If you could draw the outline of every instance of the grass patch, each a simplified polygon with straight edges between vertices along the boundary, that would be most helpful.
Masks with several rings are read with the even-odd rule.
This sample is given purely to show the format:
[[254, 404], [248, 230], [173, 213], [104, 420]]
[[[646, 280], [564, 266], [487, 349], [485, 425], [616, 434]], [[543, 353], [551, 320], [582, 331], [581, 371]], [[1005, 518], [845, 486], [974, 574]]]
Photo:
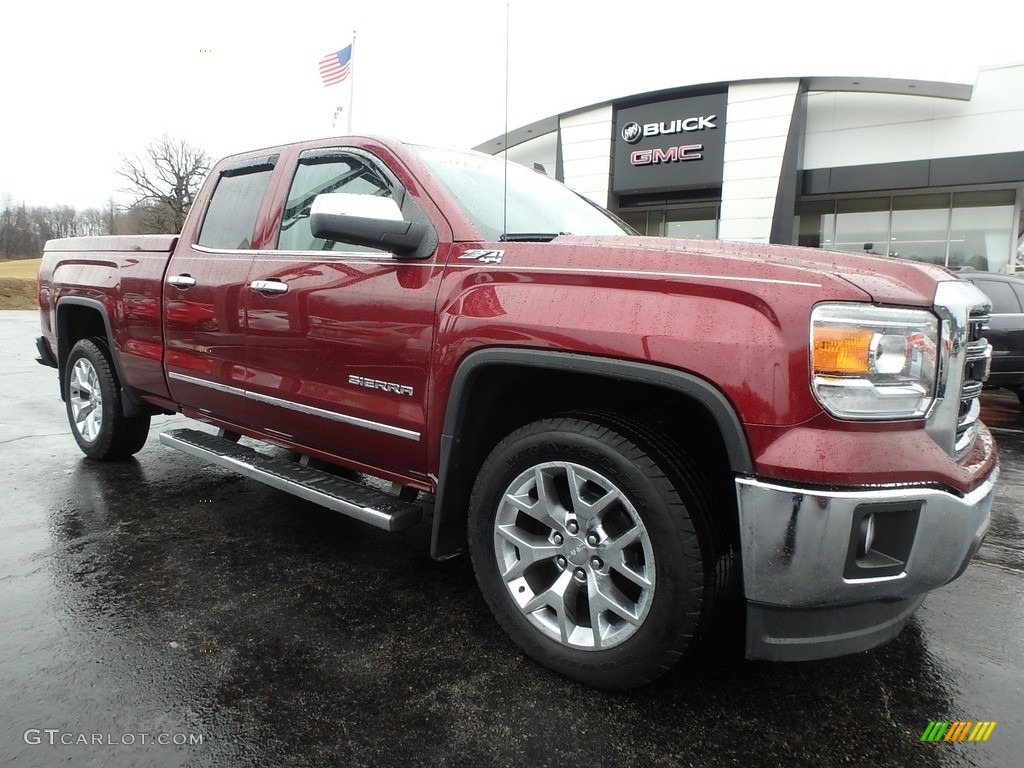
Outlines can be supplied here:
[[7, 278], [28, 279], [35, 280], [41, 263], [41, 258], [34, 259], [0, 260], [0, 278]]
[[41, 258], [6, 261], [0, 261], [0, 310], [31, 310], [37, 308], [36, 281]]

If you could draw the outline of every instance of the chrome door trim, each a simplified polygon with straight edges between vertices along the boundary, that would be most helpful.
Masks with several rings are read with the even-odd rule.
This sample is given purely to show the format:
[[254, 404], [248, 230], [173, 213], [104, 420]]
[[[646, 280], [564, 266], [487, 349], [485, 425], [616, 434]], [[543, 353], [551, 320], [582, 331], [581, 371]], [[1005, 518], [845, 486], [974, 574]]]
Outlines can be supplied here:
[[221, 392], [241, 396], [252, 400], [285, 408], [298, 412], [410, 440], [417, 441], [421, 440], [421, 432], [406, 429], [315, 407], [292, 402], [287, 400], [242, 389], [175, 372], [169, 372], [168, 377], [182, 382], [212, 389]]
[[195, 385], [207, 388], [220, 392], [239, 396], [246, 397], [248, 393], [244, 389], [174, 372], [168, 372], [168, 378]]

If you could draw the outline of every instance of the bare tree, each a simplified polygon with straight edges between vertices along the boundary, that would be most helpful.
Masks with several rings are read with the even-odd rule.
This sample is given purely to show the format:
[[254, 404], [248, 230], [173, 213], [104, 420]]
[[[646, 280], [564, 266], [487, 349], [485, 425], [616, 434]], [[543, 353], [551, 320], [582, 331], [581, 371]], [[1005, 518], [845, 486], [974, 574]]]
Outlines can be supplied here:
[[[0, 257], [7, 259], [34, 258], [40, 255], [47, 241], [56, 238], [112, 234], [111, 230], [115, 217], [119, 223], [128, 217], [123, 213], [115, 213], [111, 206], [110, 211], [93, 208], [77, 210], [69, 205], [28, 207], [23, 203], [15, 204], [10, 195], [4, 195], [0, 200]], [[135, 226], [137, 222], [131, 221], [130, 225]]]
[[15, 205], [9, 196], [4, 196], [3, 206], [0, 210], [0, 253], [6, 258], [25, 258], [34, 256], [37, 243], [33, 236], [30, 213], [23, 202], [19, 207]]
[[121, 155], [122, 166], [115, 172], [130, 184], [124, 191], [135, 196], [133, 207], [145, 211], [145, 226], [152, 232], [180, 233], [187, 213], [210, 167], [210, 158], [204, 150], [190, 145], [182, 139], [175, 139], [165, 134], [148, 145], [143, 157]]

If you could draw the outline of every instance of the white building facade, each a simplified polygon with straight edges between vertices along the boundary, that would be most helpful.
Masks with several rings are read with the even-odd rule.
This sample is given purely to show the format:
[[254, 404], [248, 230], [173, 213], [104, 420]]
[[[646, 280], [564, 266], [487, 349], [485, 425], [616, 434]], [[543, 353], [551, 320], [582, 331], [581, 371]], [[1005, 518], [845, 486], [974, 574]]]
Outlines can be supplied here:
[[791, 244], [905, 257], [942, 265], [992, 271], [1012, 271], [1018, 264], [1024, 231], [1024, 64], [982, 69], [973, 84], [869, 78], [808, 77], [709, 84], [632, 96], [546, 118], [475, 147], [542, 170], [611, 210], [643, 234]]

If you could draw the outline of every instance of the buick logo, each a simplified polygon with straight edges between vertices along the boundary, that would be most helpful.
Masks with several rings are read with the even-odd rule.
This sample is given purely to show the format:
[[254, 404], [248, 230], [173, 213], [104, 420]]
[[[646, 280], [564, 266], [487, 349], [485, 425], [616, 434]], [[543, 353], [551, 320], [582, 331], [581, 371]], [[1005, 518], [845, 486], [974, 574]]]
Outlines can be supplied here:
[[635, 144], [642, 138], [643, 130], [641, 126], [635, 122], [628, 122], [623, 128], [621, 133], [623, 140], [629, 144]]

